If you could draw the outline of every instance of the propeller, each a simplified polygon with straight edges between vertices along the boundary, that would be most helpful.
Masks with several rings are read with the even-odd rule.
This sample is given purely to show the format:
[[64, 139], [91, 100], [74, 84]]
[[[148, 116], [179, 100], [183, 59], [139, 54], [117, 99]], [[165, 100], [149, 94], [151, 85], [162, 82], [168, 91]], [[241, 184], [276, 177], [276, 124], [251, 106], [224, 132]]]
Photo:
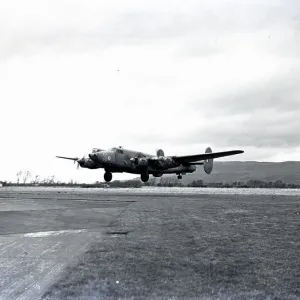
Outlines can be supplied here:
[[77, 163], [77, 169], [79, 169], [79, 165], [81, 167], [85, 164], [86, 160], [86, 156], [85, 158], [86, 155], [85, 155], [80, 159], [77, 157], [71, 157], [57, 156], [55, 157], [69, 160], [73, 160], [75, 165], [76, 161]]
[[[79, 167], [81, 167], [85, 162], [85, 154], [81, 159], [77, 159], [76, 161], [77, 163], [77, 167], [75, 168], [79, 169]], [[75, 159], [74, 162], [75, 164]]]

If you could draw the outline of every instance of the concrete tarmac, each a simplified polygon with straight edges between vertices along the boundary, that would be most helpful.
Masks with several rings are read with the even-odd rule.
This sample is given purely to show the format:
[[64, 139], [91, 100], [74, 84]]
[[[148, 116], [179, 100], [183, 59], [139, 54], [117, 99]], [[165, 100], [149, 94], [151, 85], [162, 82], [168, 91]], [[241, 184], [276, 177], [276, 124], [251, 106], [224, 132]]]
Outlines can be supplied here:
[[300, 269], [298, 263], [300, 256], [299, 230], [300, 226], [300, 196], [243, 195], [208, 195], [202, 194], [160, 195], [159, 191], [151, 195], [140, 195], [127, 191], [115, 193], [98, 190], [38, 189], [0, 189], [0, 299], [160, 299], [300, 299]]
[[86, 251], [91, 243], [101, 240], [106, 227], [132, 203], [120, 200], [113, 197], [106, 197], [102, 199], [89, 193], [78, 193], [71, 191], [57, 190], [43, 191], [43, 189], [32, 192], [24, 190], [1, 188], [0, 193], [0, 299], [26, 299], [30, 300], [39, 298], [45, 293], [52, 283], [56, 281], [67, 266], [73, 263]]

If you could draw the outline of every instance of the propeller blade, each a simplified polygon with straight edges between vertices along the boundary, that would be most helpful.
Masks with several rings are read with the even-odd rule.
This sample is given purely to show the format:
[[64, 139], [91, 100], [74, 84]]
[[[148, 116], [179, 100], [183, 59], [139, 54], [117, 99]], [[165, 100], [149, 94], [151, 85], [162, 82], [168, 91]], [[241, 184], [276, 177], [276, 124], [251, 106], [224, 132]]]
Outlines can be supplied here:
[[75, 157], [76, 158], [66, 157], [61, 156], [57, 156], [55, 157], [65, 159], [77, 161], [79, 158]]

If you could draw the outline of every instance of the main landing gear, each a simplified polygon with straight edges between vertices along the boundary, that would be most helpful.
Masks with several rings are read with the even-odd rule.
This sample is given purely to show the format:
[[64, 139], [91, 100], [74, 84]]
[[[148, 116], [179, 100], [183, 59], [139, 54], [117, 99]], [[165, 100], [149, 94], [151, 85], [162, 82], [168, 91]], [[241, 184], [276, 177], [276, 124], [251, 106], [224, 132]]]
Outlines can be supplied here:
[[182, 175], [180, 174], [178, 174], [177, 178], [180, 179], [182, 179]]
[[143, 182], [147, 182], [149, 179], [149, 174], [141, 174], [141, 179]]
[[105, 172], [104, 175], [104, 179], [106, 182], [110, 182], [112, 179], [112, 173], [110, 172]]

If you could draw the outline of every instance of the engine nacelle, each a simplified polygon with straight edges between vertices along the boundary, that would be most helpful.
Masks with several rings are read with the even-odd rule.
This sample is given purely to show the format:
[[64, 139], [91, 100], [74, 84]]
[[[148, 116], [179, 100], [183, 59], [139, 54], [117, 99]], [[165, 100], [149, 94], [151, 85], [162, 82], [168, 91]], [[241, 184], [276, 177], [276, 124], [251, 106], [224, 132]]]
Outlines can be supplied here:
[[97, 162], [96, 164], [93, 160], [89, 159], [81, 158], [83, 159], [81, 159], [77, 161], [78, 165], [82, 168], [95, 169], [97, 168]]
[[[208, 159], [204, 161], [204, 166], [203, 164], [204, 170], [207, 174], [210, 174], [212, 172], [213, 168], [213, 159]], [[206, 153], [212, 153], [212, 149], [209, 147], [208, 147], [205, 152]]]
[[129, 159], [135, 164], [137, 168], [147, 168], [148, 166], [148, 162], [147, 158], [143, 157], [136, 157]]
[[156, 168], [161, 169], [166, 169], [176, 167], [177, 165], [171, 157], [164, 156], [160, 156], [152, 159], [152, 161], [156, 167]]

